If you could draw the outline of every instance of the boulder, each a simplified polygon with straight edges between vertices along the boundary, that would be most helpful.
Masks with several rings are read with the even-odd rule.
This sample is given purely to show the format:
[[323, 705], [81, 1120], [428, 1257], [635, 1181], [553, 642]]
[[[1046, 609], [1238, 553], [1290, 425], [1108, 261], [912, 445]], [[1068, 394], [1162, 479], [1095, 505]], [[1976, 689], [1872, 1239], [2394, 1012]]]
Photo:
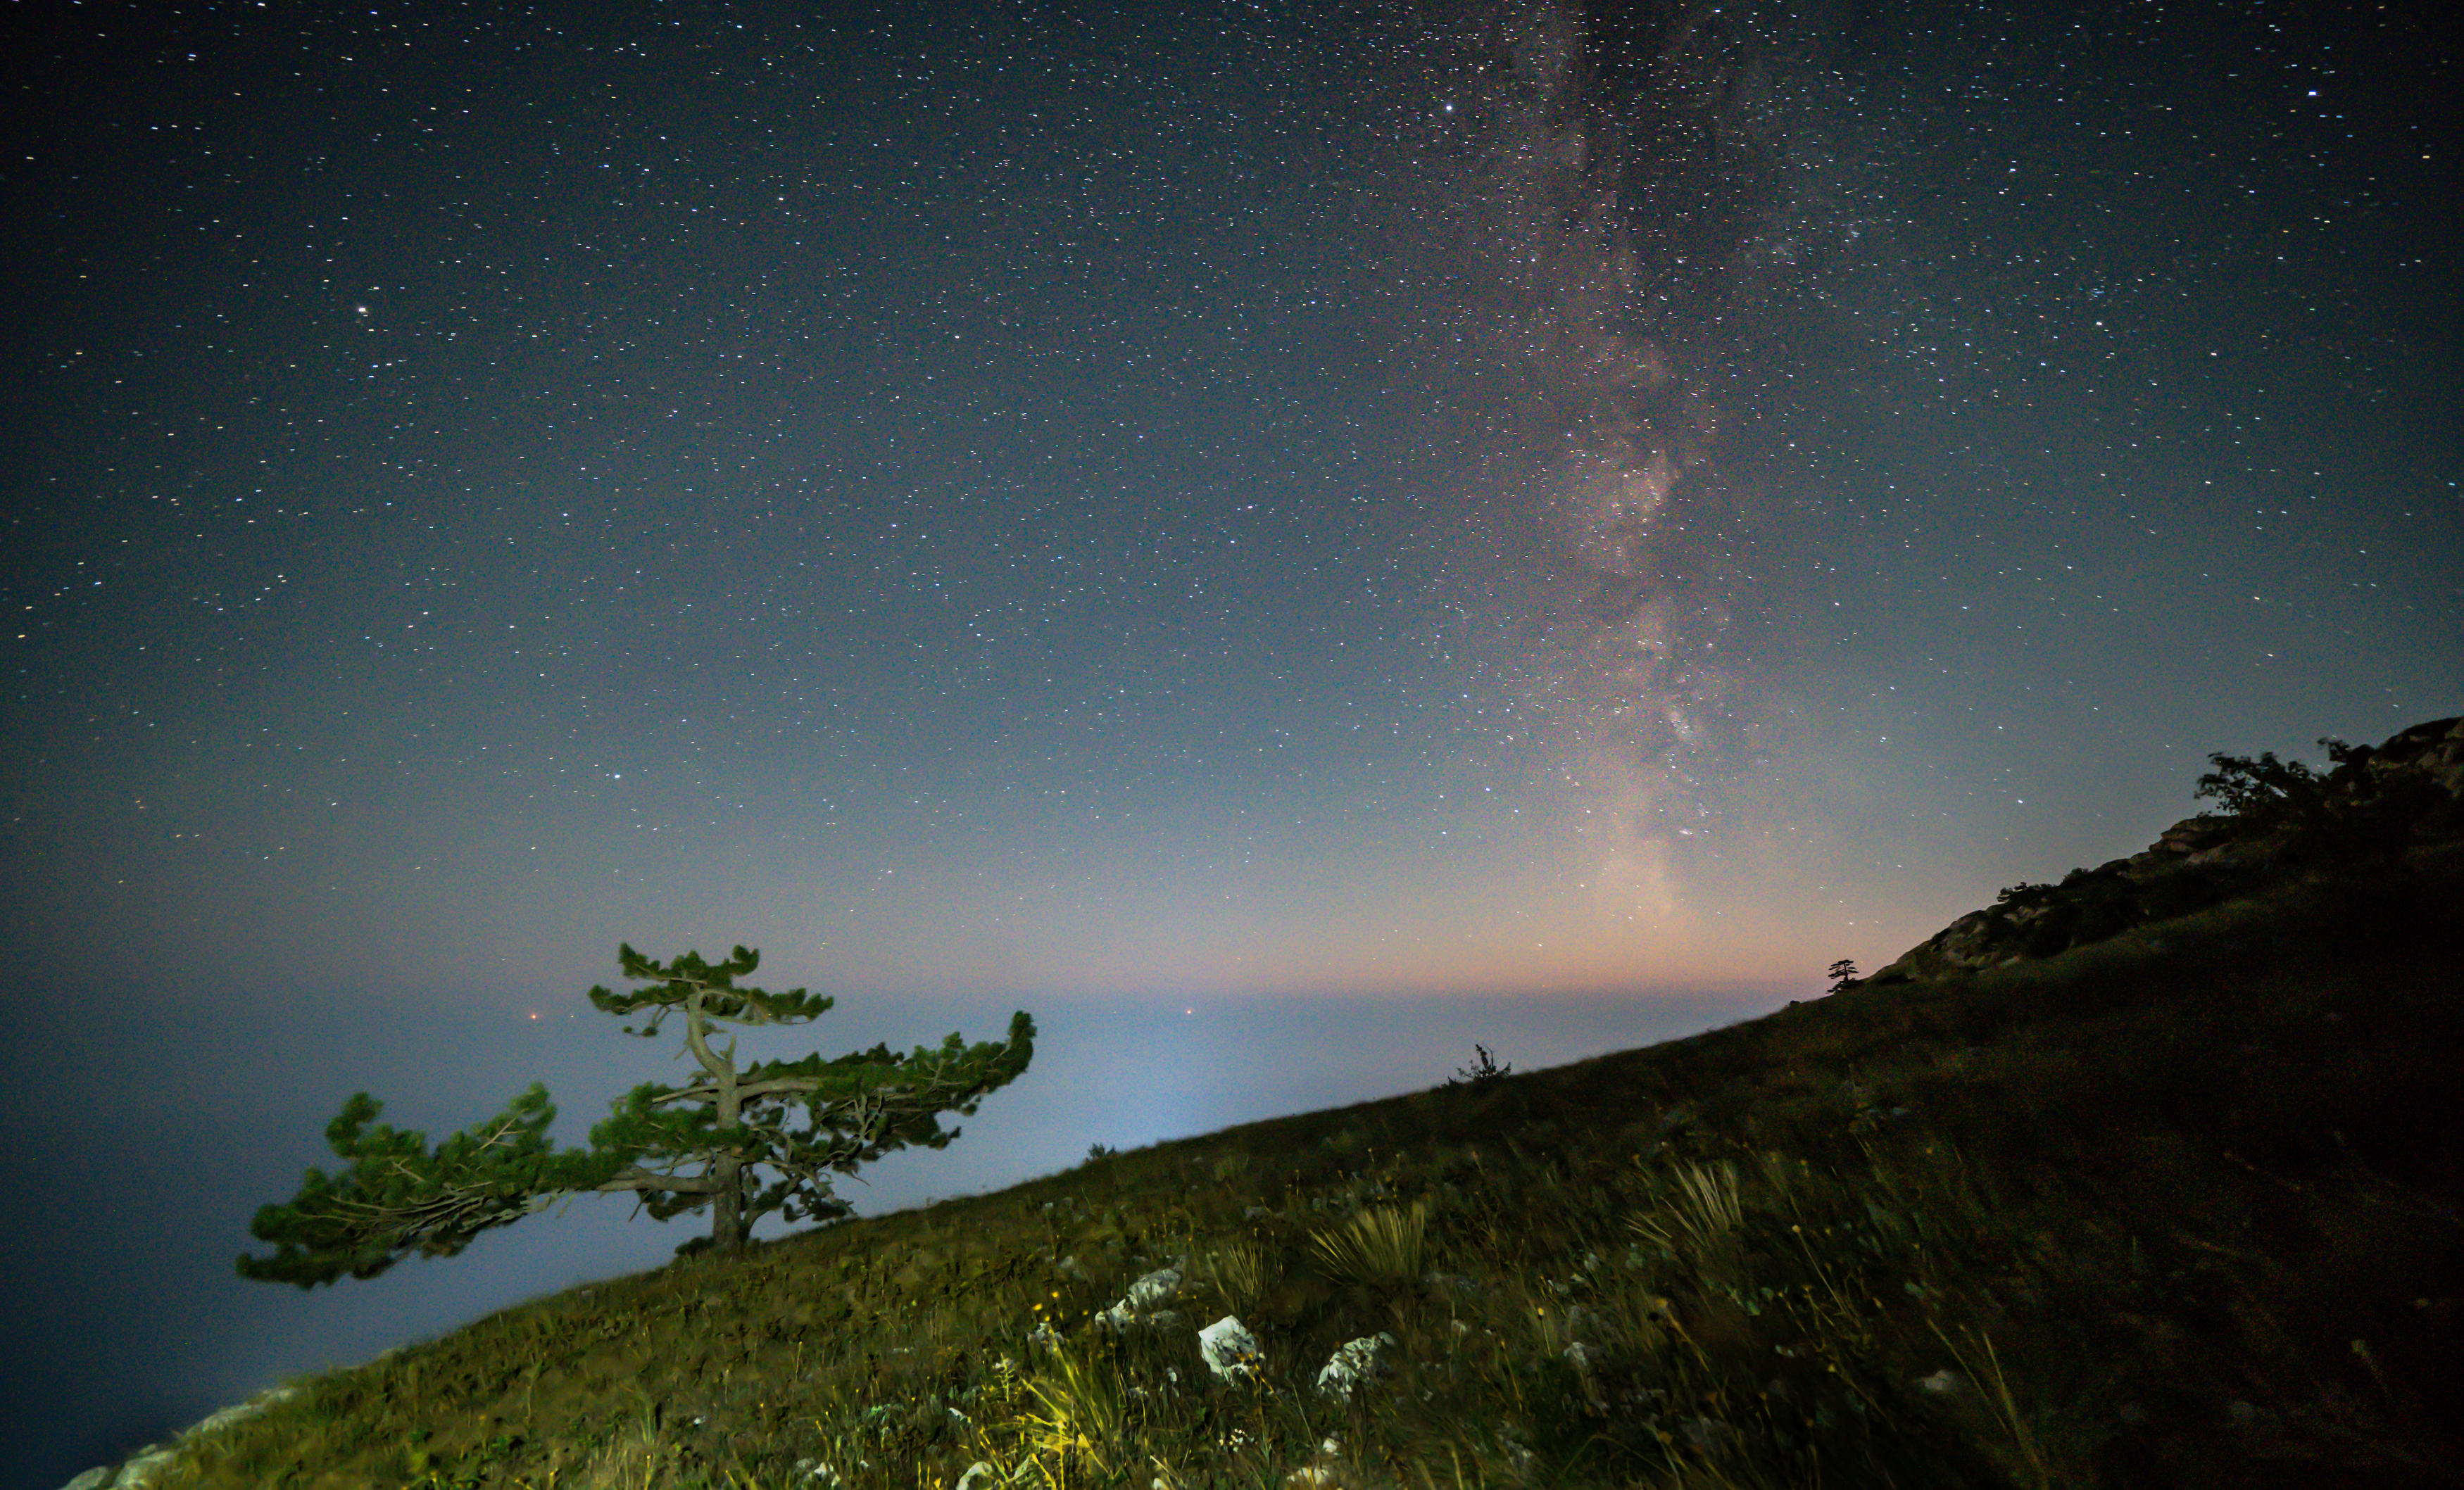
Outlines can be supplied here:
[[2188, 857], [2220, 845], [2233, 838], [2233, 826], [2228, 820], [2202, 815], [2184, 820], [2167, 828], [2146, 853], [2160, 860]]
[[2452, 798], [2464, 799], [2464, 716], [2417, 724], [2398, 733], [2374, 751], [2365, 768], [2373, 772], [2407, 771], [2426, 777]]

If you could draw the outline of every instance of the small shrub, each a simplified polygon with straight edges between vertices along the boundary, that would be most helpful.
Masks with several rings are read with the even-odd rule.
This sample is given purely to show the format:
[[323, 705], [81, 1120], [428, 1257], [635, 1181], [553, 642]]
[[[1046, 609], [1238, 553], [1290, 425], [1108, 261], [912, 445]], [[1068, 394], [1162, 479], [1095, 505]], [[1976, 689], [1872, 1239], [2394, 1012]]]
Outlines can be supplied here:
[[1477, 1087], [1486, 1085], [1505, 1077], [1512, 1071], [1511, 1063], [1502, 1067], [1495, 1063], [1492, 1055], [1485, 1045], [1476, 1044], [1477, 1064], [1459, 1068], [1457, 1075], [1445, 1084], [1450, 1087], [1469, 1085]]

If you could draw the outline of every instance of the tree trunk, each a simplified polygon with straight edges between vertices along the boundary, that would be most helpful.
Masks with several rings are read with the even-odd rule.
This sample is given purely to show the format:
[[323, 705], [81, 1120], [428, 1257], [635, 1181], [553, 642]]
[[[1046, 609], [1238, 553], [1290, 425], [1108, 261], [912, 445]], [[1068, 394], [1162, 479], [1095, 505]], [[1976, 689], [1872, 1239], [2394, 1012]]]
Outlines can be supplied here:
[[[722, 1134], [736, 1132], [740, 1127], [741, 1099], [737, 1090], [737, 1072], [734, 1065], [736, 1043], [732, 1038], [724, 1055], [710, 1049], [701, 991], [696, 987], [686, 998], [687, 1043], [693, 1056], [713, 1079], [715, 1088], [715, 1126]], [[750, 1222], [743, 1213], [742, 1158], [729, 1150], [717, 1156], [710, 1172], [718, 1180], [713, 1239], [716, 1251], [731, 1254], [741, 1253], [749, 1237]]]
[[743, 1250], [746, 1228], [739, 1219], [742, 1200], [741, 1161], [735, 1153], [725, 1153], [716, 1159], [714, 1172], [721, 1182], [716, 1197], [713, 1238], [716, 1251], [733, 1254]]

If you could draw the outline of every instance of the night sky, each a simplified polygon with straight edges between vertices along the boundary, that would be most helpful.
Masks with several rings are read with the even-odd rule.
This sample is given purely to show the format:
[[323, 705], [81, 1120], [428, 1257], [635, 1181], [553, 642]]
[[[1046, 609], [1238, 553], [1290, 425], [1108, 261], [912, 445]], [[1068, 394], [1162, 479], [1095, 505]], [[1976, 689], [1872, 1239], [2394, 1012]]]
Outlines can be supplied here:
[[2457, 72], [2402, 7], [1404, 4], [384, 4], [12, 8], [16, 117], [0, 159], [10, 264], [0, 820], [16, 1021], [0, 1120], [14, 1154], [0, 1433], [36, 1488], [293, 1373], [348, 1363], [576, 1280], [652, 1267], [696, 1230], [595, 1198], [380, 1280], [305, 1295], [231, 1277], [254, 1207], [289, 1195], [352, 1090], [436, 1136], [545, 1079], [575, 1142], [622, 1089], [682, 1070], [583, 1001], [627, 940], [653, 955], [760, 948], [762, 985], [838, 994], [839, 1009], [760, 1055], [997, 1038], [1017, 1007], [1043, 1026], [1036, 1064], [942, 1153], [894, 1161], [845, 1189], [867, 1214], [1063, 1169], [1086, 1152], [1435, 1085], [1485, 1044], [1526, 1069], [1734, 1020], [1818, 991], [1835, 957], [1876, 967], [2006, 886], [2133, 852], [2184, 815], [2209, 751], [2315, 753], [2464, 709], [2464, 533], [2452, 99]]

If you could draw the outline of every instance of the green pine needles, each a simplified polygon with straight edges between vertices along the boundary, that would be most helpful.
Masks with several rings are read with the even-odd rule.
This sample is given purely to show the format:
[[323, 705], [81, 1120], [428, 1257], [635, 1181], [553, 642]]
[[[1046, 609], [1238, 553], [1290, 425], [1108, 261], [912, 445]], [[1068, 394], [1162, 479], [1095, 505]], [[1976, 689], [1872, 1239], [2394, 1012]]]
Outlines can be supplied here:
[[409, 1255], [456, 1256], [482, 1231], [514, 1222], [568, 1194], [634, 1191], [654, 1219], [715, 1207], [713, 1233], [678, 1250], [742, 1251], [759, 1217], [778, 1211], [789, 1221], [847, 1215], [829, 1180], [909, 1145], [941, 1150], [959, 1134], [939, 1126], [940, 1113], [974, 1114], [983, 1096], [1022, 1075], [1033, 1056], [1034, 1020], [1015, 1013], [1006, 1041], [966, 1046], [957, 1034], [900, 1058], [886, 1044], [825, 1061], [819, 1055], [736, 1068], [734, 1037], [715, 1050], [710, 1041], [714, 1021], [754, 1025], [803, 1023], [829, 1010], [836, 1000], [799, 989], [778, 995], [734, 982], [758, 968], [759, 953], [740, 947], [715, 966], [690, 951], [662, 966], [623, 944], [619, 962], [626, 978], [655, 985], [622, 993], [590, 988], [592, 1005], [610, 1015], [650, 1014], [625, 1032], [653, 1038], [669, 1014], [682, 1015], [685, 1043], [704, 1074], [682, 1088], [649, 1083], [633, 1088], [591, 1132], [589, 1148], [558, 1150], [546, 1131], [556, 1116], [544, 1085], [535, 1084], [495, 1117], [429, 1148], [425, 1134], [374, 1124], [383, 1104], [356, 1093], [325, 1130], [329, 1147], [351, 1167], [331, 1176], [312, 1167], [290, 1203], [261, 1207], [250, 1231], [275, 1253], [237, 1259], [240, 1277], [310, 1288], [348, 1277], [374, 1278]]

